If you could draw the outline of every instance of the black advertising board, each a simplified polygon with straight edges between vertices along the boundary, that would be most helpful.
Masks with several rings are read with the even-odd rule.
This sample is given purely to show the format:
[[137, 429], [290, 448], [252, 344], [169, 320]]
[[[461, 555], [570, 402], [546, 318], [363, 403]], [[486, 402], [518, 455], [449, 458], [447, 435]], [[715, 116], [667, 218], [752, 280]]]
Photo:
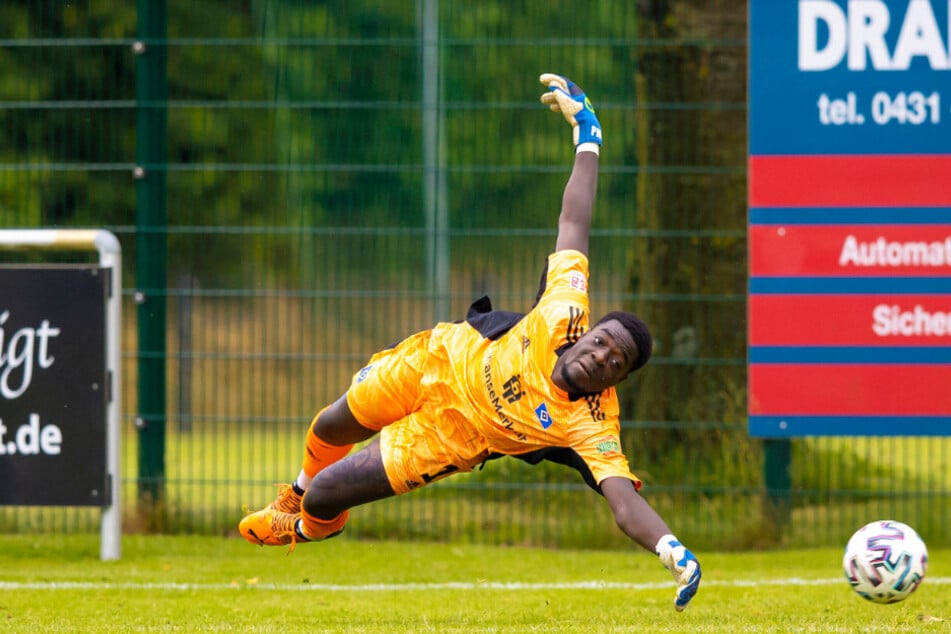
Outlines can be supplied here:
[[110, 382], [106, 372], [106, 308], [110, 270], [91, 265], [74, 266], [0, 266], [0, 505], [108, 506], [112, 501], [106, 462], [107, 406]]

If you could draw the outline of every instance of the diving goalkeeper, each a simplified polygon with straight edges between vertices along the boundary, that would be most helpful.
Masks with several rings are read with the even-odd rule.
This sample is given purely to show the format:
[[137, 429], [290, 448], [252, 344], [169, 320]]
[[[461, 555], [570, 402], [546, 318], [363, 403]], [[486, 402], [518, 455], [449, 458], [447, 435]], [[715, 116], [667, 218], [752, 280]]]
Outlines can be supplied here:
[[[602, 130], [594, 109], [580, 87], [562, 76], [546, 73], [539, 78], [547, 90], [540, 101], [564, 116], [573, 129], [574, 165], [564, 190], [554, 251], [547, 257], [536, 302], [527, 314], [493, 310], [485, 296], [470, 307], [465, 322], [440, 323], [372, 356], [354, 376], [347, 393], [317, 413], [307, 433], [302, 469], [293, 484], [283, 486], [275, 502], [241, 519], [239, 531], [251, 544], [291, 545], [330, 538], [345, 529], [351, 507], [415, 490], [441, 478], [468, 471], [490, 459], [508, 455], [535, 464], [548, 459], [577, 469], [587, 484], [605, 497], [620, 530], [642, 547], [656, 553], [676, 580], [675, 608], [683, 610], [699, 588], [701, 573], [697, 558], [679, 542], [665, 522], [639, 494], [640, 480], [631, 473], [620, 444], [619, 401], [614, 387], [649, 361], [653, 342], [647, 326], [632, 312], [610, 312], [589, 327], [588, 264], [589, 231], [596, 191]], [[372, 442], [350, 455], [353, 445], [372, 438]]]

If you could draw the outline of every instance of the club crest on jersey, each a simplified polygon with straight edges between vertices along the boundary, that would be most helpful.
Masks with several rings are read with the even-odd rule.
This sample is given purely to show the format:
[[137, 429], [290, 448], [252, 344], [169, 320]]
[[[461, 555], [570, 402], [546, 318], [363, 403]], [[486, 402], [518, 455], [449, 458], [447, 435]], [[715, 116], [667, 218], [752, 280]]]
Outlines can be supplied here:
[[365, 380], [368, 376], [373, 367], [372, 364], [363, 368], [358, 372], [357, 376], [356, 383], [359, 383]]
[[543, 429], [548, 429], [552, 425], [553, 421], [547, 408], [547, 406], [543, 401], [534, 411]]
[[569, 283], [572, 288], [578, 290], [582, 292], [586, 292], [586, 281], [585, 276], [581, 272], [575, 271], [571, 271], [569, 275]]

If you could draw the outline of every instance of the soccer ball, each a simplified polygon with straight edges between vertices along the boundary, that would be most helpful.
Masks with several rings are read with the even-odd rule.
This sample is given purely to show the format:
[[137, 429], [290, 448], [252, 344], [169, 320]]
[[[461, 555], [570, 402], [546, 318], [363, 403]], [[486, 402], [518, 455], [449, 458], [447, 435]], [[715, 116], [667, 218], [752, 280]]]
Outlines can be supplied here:
[[902, 601], [915, 591], [925, 577], [928, 557], [925, 543], [912, 528], [900, 522], [889, 520], [868, 523], [854, 533], [847, 544], [843, 559], [843, 568], [847, 579], [856, 593], [868, 600], [877, 603], [894, 603]]

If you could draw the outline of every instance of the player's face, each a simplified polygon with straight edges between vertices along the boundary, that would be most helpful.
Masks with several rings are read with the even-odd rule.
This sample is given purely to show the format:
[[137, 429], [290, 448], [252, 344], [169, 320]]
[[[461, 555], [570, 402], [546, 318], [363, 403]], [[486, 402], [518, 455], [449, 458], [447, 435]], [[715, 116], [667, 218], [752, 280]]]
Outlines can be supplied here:
[[562, 354], [555, 366], [553, 381], [568, 392], [599, 392], [620, 382], [628, 375], [637, 358], [638, 352], [632, 336], [617, 320], [610, 320], [596, 326], [580, 338], [576, 344]]

